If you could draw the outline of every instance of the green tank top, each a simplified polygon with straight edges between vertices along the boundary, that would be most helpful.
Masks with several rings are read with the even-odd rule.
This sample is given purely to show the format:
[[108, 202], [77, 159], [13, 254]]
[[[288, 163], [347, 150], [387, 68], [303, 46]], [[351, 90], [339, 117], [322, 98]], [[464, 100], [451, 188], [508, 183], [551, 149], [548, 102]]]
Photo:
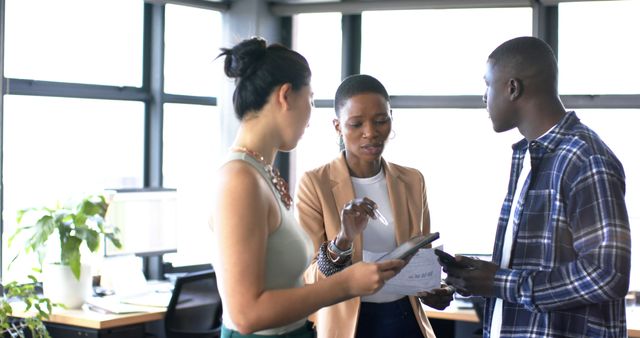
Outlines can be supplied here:
[[[311, 261], [313, 253], [313, 245], [306, 233], [298, 223], [293, 212], [293, 205], [289, 211], [280, 198], [280, 194], [271, 182], [271, 177], [262, 164], [251, 156], [242, 152], [231, 152], [227, 161], [242, 160], [253, 166], [267, 182], [273, 193], [274, 197], [278, 203], [281, 217], [281, 221], [277, 228], [268, 236], [266, 252], [266, 268], [265, 285], [266, 289], [279, 289], [299, 287], [304, 284], [302, 276]], [[271, 335], [285, 333], [296, 329], [305, 324], [306, 318], [285, 326], [256, 332], [254, 334]], [[226, 327], [236, 329], [229, 318], [223, 318]]]

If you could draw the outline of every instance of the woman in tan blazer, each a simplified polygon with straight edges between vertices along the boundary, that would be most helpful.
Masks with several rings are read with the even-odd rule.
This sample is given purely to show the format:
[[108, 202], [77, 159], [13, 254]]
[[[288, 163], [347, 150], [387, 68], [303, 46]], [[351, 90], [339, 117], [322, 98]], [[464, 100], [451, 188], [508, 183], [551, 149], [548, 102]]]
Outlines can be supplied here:
[[[305, 274], [305, 283], [314, 283], [352, 264], [363, 260], [363, 252], [387, 252], [415, 235], [431, 233], [424, 177], [418, 170], [386, 162], [382, 157], [383, 149], [391, 131], [391, 113], [388, 95], [383, 85], [373, 77], [366, 75], [355, 75], [345, 79], [337, 90], [335, 101], [336, 118], [334, 124], [343, 150], [338, 158], [329, 163], [304, 174], [299, 183], [296, 202], [299, 220], [312, 241], [317, 254]], [[364, 297], [358, 297], [321, 309], [312, 316], [319, 338], [435, 337], [430, 324], [419, 302], [441, 309], [448, 306], [453, 297], [451, 289], [443, 288], [409, 297], [398, 295], [380, 294]], [[342, 212], [343, 208], [361, 208], [380, 211], [389, 224], [384, 226], [380, 218], [367, 213], [365, 222], [355, 222]]]

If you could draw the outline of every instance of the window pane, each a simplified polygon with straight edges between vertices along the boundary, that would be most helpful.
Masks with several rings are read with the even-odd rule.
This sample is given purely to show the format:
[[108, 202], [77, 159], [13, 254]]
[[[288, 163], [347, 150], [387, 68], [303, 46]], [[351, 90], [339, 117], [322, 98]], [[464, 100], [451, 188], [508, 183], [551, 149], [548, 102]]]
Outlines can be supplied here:
[[[632, 227], [640, 223], [640, 158], [637, 154], [638, 142], [633, 140], [631, 135], [635, 135], [640, 124], [640, 109], [580, 109], [575, 112], [581, 120], [601, 136], [605, 143], [611, 148], [623, 165], [626, 177], [626, 203], [630, 220]], [[634, 249], [632, 254], [631, 290], [640, 290], [640, 250]], [[632, 230], [632, 242], [637, 244], [640, 239], [640, 233]]]
[[[140, 131], [144, 129], [144, 108], [142, 103], [134, 102], [18, 96], [6, 95], [5, 99], [3, 157], [4, 204], [3, 217], [5, 228], [4, 236], [10, 236], [15, 230], [15, 219], [17, 210], [32, 207], [55, 205], [56, 201], [76, 200], [92, 193], [100, 193], [106, 188], [126, 188], [141, 187], [143, 183], [143, 138]], [[7, 276], [7, 264], [24, 244], [14, 243], [9, 251], [3, 251], [3, 276]], [[31, 265], [13, 264], [11, 273], [21, 278], [31, 269]]]
[[119, 0], [102, 1], [98, 0], [6, 0], [5, 63], [5, 77], [16, 78], [111, 85], [141, 86], [142, 56], [143, 1]]
[[222, 20], [220, 12], [184, 6], [167, 5], [165, 15], [166, 19], [165, 32], [165, 93], [204, 96], [217, 96], [220, 91], [220, 83], [223, 76], [222, 58], [215, 62], [216, 56], [220, 53], [222, 34]]
[[640, 11], [640, 1], [593, 1], [595, 2], [559, 3], [559, 83], [560, 94], [638, 94], [640, 86], [640, 45], [637, 41], [640, 34], [640, 21], [637, 16]]
[[[446, 250], [455, 253], [478, 253], [491, 254], [500, 210], [508, 185], [511, 156], [511, 145], [523, 137], [515, 130], [498, 134], [494, 132], [486, 111], [478, 109], [394, 109], [393, 129], [397, 135], [388, 142], [384, 157], [389, 161], [419, 169], [425, 177], [429, 207], [431, 214], [432, 231], [440, 231]], [[465, 240], [456, 240], [463, 233]]]
[[211, 262], [211, 251], [206, 249], [210, 247], [210, 233], [208, 225], [208, 220], [213, 192], [212, 181], [221, 160], [221, 150], [219, 112], [218, 107], [178, 104], [165, 104], [164, 109], [163, 170], [163, 178], [164, 186], [178, 189], [178, 216], [180, 220], [180, 228], [178, 240], [178, 253], [165, 255], [165, 260], [172, 261], [174, 265], [185, 265]]
[[532, 34], [532, 12], [530, 8], [517, 8], [501, 9], [492, 8], [486, 9], [416, 10], [362, 12], [362, 39], [361, 72], [375, 76], [384, 84], [391, 95], [482, 95], [486, 89], [482, 78], [487, 57], [493, 49], [506, 40], [514, 37]]
[[309, 63], [312, 71], [312, 87], [315, 99], [333, 99], [336, 89], [340, 83], [341, 79], [342, 31], [341, 21], [342, 15], [339, 13], [315, 13], [313, 14], [301, 14], [294, 16], [294, 29], [293, 45], [294, 49], [303, 55]]
[[[311, 114], [309, 124], [291, 157], [291, 163], [295, 164], [291, 171], [290, 186], [295, 187], [295, 183], [298, 182], [303, 173], [309, 170], [313, 169], [334, 159], [339, 155], [339, 150], [338, 137], [332, 122], [335, 117], [335, 113], [333, 108], [314, 108]], [[292, 189], [293, 194], [296, 189]]]

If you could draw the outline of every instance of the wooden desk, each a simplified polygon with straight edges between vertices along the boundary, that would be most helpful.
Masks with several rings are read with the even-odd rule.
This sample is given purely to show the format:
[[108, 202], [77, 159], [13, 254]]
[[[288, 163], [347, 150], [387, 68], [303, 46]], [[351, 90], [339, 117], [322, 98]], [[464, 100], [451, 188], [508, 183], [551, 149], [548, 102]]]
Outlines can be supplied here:
[[[455, 306], [451, 306], [446, 309], [441, 311], [426, 307], [424, 307], [426, 313], [429, 318], [466, 322], [479, 323], [479, 320], [474, 310], [470, 309], [459, 309]], [[640, 338], [640, 306], [634, 306], [632, 307], [627, 307], [626, 313], [627, 317], [628, 338]]]
[[104, 314], [92, 311], [77, 309], [60, 310], [56, 308], [47, 322], [94, 329], [106, 329], [144, 323], [164, 319], [165, 309], [161, 308], [149, 308], [150, 312], [126, 314]]
[[441, 311], [429, 308], [425, 308], [426, 313], [429, 318], [441, 319], [459, 321], [478, 323], [480, 322], [475, 311], [472, 309], [459, 309], [453, 306], [451, 306]]
[[[106, 338], [110, 337], [127, 338], [131, 338], [144, 337], [145, 331], [145, 324], [156, 321], [164, 320], [165, 308], [149, 307], [147, 312], [124, 314], [105, 314], [88, 310], [76, 309], [55, 309], [45, 324], [52, 337], [60, 338], [69, 337], [83, 337]], [[24, 317], [25, 313], [14, 311], [14, 317]]]

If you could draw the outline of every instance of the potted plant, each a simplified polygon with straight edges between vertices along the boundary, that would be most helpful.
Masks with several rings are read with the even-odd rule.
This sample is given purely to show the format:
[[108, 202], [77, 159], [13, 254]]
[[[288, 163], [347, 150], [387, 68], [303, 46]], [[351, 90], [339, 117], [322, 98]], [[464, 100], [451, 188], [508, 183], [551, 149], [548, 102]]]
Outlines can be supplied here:
[[[0, 286], [0, 337], [27, 337], [27, 331], [31, 337], [42, 337], [51, 338], [42, 320], [48, 319], [53, 307], [59, 305], [52, 302], [48, 299], [38, 295], [36, 292], [35, 287], [37, 280], [34, 276], [29, 276], [32, 282], [27, 284], [19, 284], [15, 281]], [[13, 317], [13, 306], [17, 303], [24, 304], [23, 309], [25, 314], [34, 314], [23, 318]], [[29, 312], [33, 309], [36, 312]]]
[[[121, 248], [118, 229], [105, 223], [105, 215], [109, 206], [104, 195], [92, 195], [82, 199], [78, 204], [67, 206], [59, 203], [53, 208], [43, 207], [24, 209], [18, 212], [17, 220], [18, 228], [14, 234], [9, 240], [9, 245], [19, 233], [27, 233], [25, 249], [27, 253], [32, 252], [37, 253], [43, 275], [43, 288], [45, 296], [70, 308], [77, 308], [83, 304], [85, 297], [91, 292], [91, 285], [90, 266], [81, 263], [81, 247], [84, 242], [90, 252], [96, 252], [103, 237], [107, 239], [117, 247]], [[44, 264], [47, 254], [51, 254], [49, 243], [54, 232], [56, 240], [59, 244], [59, 258], [52, 260], [47, 258], [48, 264]]]

